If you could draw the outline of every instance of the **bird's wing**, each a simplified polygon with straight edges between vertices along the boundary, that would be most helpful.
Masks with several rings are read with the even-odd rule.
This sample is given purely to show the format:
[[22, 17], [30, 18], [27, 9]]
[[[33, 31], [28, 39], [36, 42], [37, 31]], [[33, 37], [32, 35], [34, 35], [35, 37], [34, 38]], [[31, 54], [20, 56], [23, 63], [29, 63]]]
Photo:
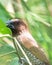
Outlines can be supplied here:
[[[42, 49], [43, 48], [40, 48], [36, 41], [34, 39], [31, 35], [30, 33], [24, 33], [23, 35], [19, 36], [19, 40], [21, 40], [22, 44], [35, 56], [42, 61], [46, 63], [49, 63], [48, 62], [48, 57], [47, 59], [46, 55]], [[49, 64], [47, 64], [47, 65], [48, 65]]]
[[34, 46], [29, 49], [32, 54], [36, 56], [36, 57], [44, 62], [49, 64], [48, 59], [46, 56], [47, 55], [43, 52], [45, 51], [43, 51], [39, 48]]

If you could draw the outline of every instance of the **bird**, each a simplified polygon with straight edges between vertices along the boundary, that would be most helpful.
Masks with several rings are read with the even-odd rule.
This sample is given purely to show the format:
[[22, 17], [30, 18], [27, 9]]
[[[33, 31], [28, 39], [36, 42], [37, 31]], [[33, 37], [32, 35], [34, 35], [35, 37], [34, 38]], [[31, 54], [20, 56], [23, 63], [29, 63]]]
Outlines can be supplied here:
[[[7, 26], [7, 27], [11, 29], [12, 33], [13, 38], [14, 37], [18, 37], [16, 38], [20, 41], [23, 48], [29, 58], [32, 63], [32, 65], [50, 65], [49, 62], [49, 60], [44, 51], [42, 47], [41, 48], [35, 39], [34, 39], [29, 30], [28, 25], [23, 21], [25, 20], [19, 19], [12, 19], [8, 21]], [[28, 64], [27, 63], [27, 65], [28, 65]]]

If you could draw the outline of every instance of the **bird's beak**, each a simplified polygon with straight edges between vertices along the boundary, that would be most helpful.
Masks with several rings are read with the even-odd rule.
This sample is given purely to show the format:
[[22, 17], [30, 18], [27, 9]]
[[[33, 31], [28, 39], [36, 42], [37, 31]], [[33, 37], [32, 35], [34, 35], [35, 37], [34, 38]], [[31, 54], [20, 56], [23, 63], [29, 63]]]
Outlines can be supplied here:
[[18, 33], [17, 32], [13, 24], [13, 21], [12, 23], [10, 22], [6, 24], [7, 27], [11, 29], [13, 37], [14, 36]]
[[7, 23], [6, 26], [12, 30], [13, 29], [15, 29], [14, 25], [10, 23]]

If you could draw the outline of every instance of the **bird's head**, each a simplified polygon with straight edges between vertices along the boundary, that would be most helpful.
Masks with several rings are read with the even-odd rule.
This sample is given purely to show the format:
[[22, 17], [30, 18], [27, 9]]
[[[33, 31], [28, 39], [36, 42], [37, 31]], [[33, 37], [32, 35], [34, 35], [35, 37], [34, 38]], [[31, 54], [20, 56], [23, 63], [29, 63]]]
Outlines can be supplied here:
[[7, 27], [11, 29], [12, 33], [13, 36], [20, 35], [22, 32], [23, 31], [27, 30], [27, 25], [20, 19], [12, 19], [8, 21], [7, 26]]

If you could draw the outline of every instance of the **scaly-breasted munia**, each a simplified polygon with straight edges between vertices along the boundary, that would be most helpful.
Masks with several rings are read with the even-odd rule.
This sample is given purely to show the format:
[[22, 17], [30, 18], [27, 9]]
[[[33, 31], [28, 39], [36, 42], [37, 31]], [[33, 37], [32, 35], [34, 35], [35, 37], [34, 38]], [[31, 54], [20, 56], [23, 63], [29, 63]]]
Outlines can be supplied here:
[[32, 65], [49, 65], [49, 63], [48, 59], [45, 54], [43, 50], [42, 49], [35, 40], [32, 36], [28, 29], [28, 26], [22, 21], [24, 20], [18, 19], [12, 19], [10, 20], [9, 21], [7, 27], [9, 27], [11, 29], [12, 33], [13, 36], [16, 37], [17, 37], [17, 39], [21, 41], [23, 46], [24, 46], [24, 50], [32, 63]]

